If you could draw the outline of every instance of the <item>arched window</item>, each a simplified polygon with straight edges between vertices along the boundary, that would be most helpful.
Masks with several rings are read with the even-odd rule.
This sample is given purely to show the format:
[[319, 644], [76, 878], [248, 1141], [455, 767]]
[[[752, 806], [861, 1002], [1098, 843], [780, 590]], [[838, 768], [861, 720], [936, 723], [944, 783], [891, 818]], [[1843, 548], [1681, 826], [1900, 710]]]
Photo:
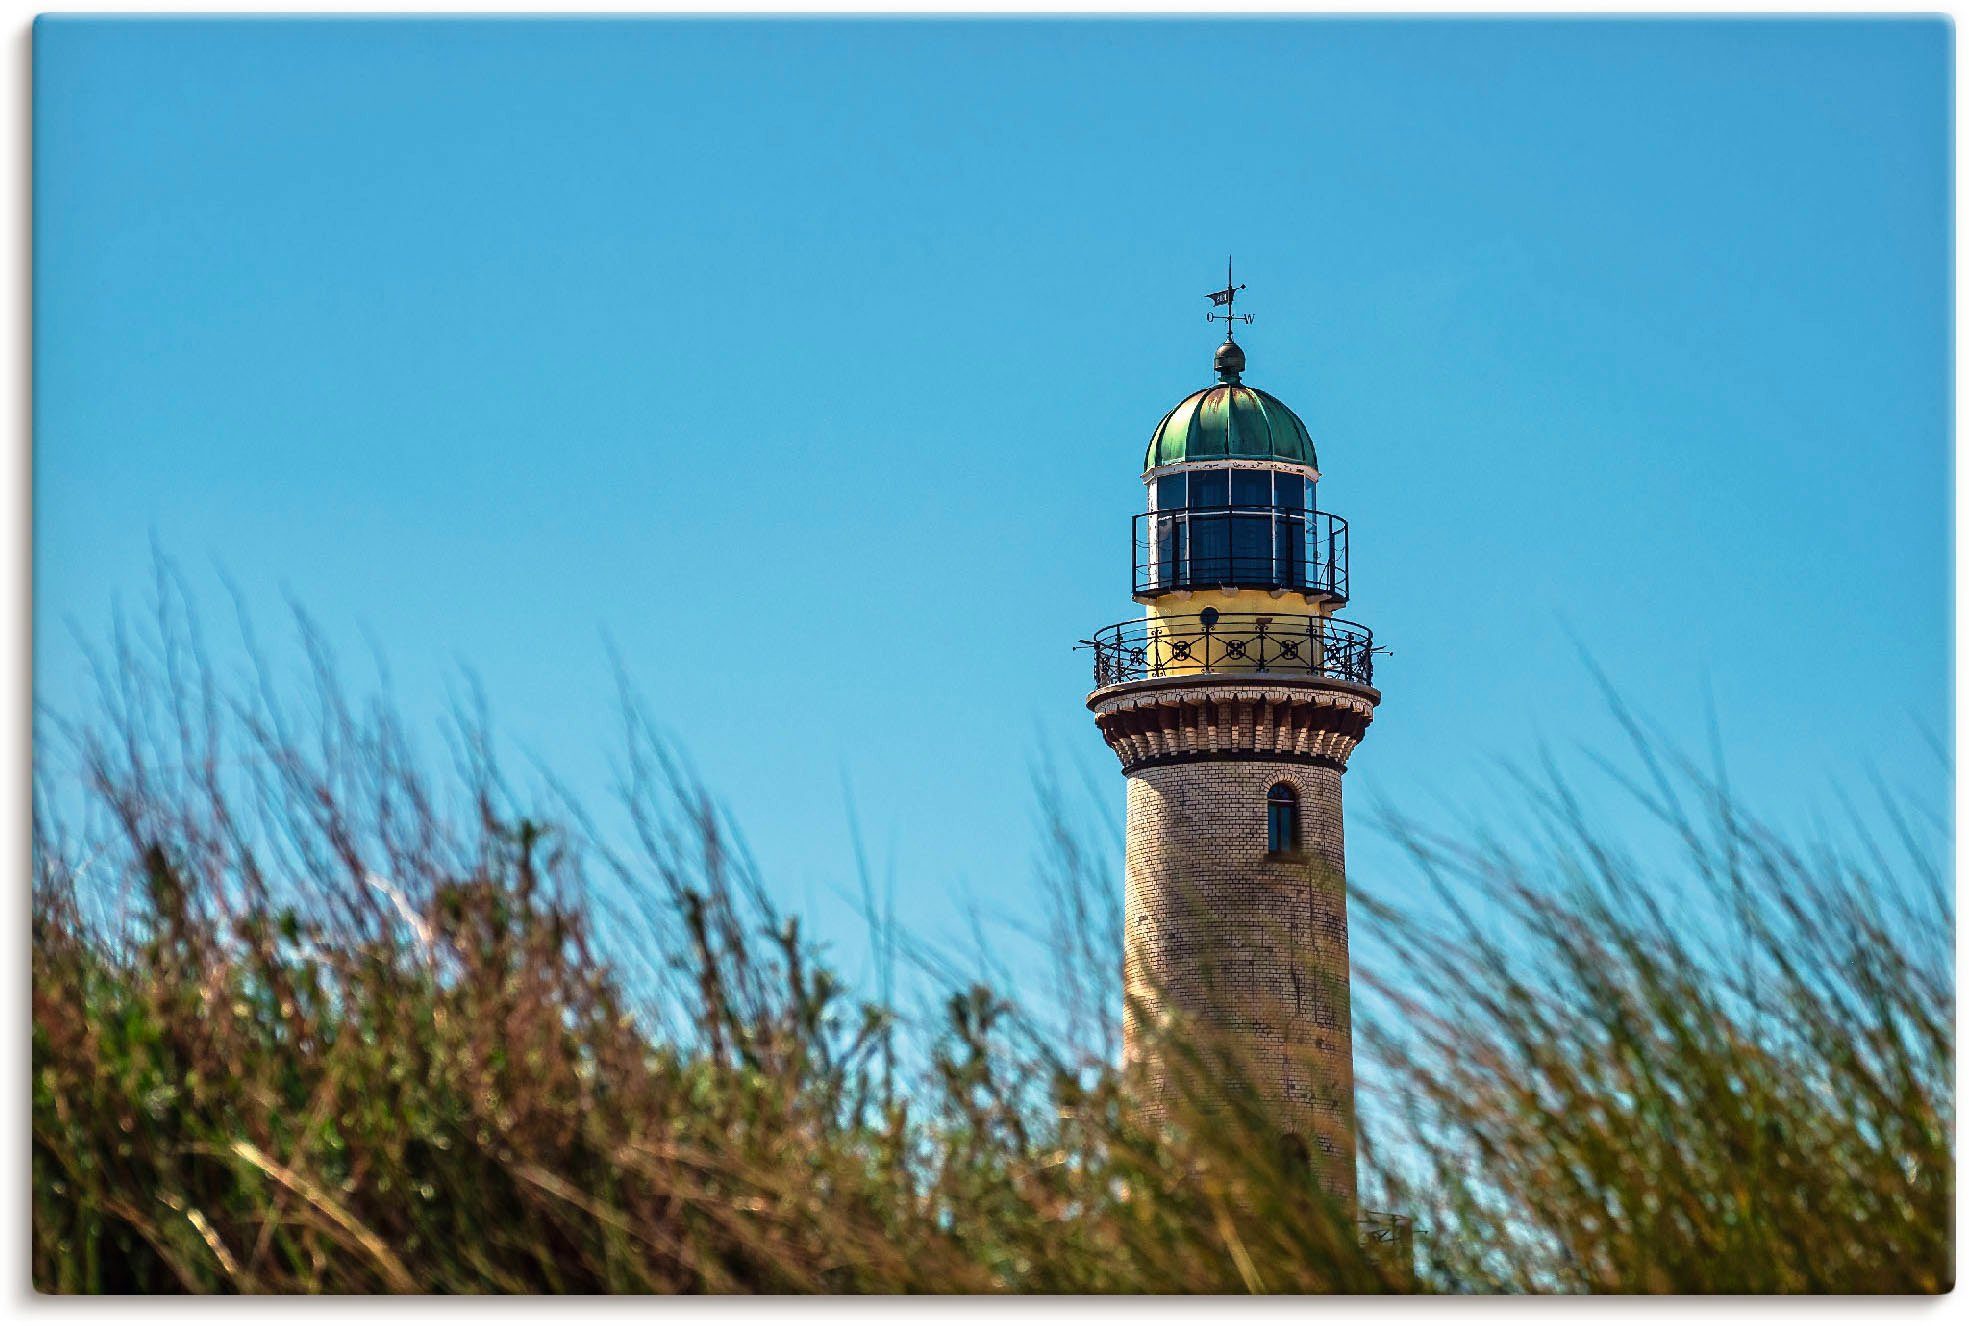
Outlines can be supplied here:
[[1295, 790], [1289, 784], [1281, 783], [1271, 788], [1267, 798], [1268, 851], [1272, 853], [1285, 853], [1297, 850], [1300, 843], [1298, 798]]

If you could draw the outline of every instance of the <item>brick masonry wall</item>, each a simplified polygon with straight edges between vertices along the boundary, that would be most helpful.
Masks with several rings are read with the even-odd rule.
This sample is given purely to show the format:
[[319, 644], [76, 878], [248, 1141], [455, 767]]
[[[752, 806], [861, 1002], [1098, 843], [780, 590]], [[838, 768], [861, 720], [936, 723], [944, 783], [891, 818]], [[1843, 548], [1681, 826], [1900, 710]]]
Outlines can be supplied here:
[[[1221, 1079], [1179, 1084], [1155, 1053], [1149, 1024], [1176, 1018], [1207, 1043], [1233, 1055], [1283, 1130], [1301, 1139], [1329, 1189], [1351, 1202], [1355, 1196], [1352, 1060], [1341, 770], [1317, 765], [1233, 757], [1139, 768], [1128, 777], [1125, 972], [1129, 1008], [1124, 1029], [1128, 1055], [1142, 1070], [1147, 1107], [1167, 1113], [1175, 1092], [1187, 1087], [1204, 1108], [1222, 1108]], [[1267, 853], [1267, 795], [1278, 782], [1292, 786], [1299, 797], [1301, 851], [1277, 856]]]

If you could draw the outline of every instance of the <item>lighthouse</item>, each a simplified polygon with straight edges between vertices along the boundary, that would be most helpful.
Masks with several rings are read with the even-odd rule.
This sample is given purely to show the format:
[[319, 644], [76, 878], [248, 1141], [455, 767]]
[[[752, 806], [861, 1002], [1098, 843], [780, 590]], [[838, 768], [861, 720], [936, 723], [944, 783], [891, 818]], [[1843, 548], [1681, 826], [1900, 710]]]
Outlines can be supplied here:
[[[1238, 285], [1209, 295], [1227, 334], [1214, 356], [1215, 382], [1187, 395], [1154, 426], [1143, 462], [1144, 510], [1133, 517], [1132, 595], [1143, 615], [1093, 634], [1094, 688], [1086, 700], [1127, 781], [1124, 1048], [1151, 1114], [1167, 1115], [1178, 1096], [1221, 1110], [1227, 1091], [1255, 1092], [1288, 1155], [1303, 1159], [1324, 1189], [1351, 1205], [1356, 1196], [1342, 775], [1378, 704], [1371, 632], [1334, 614], [1350, 599], [1348, 522], [1322, 507], [1318, 458], [1306, 424], [1279, 399], [1244, 381], [1247, 354], [1236, 341]], [[1199, 1059], [1164, 1053], [1173, 1032], [1237, 1072], [1199, 1071]]]

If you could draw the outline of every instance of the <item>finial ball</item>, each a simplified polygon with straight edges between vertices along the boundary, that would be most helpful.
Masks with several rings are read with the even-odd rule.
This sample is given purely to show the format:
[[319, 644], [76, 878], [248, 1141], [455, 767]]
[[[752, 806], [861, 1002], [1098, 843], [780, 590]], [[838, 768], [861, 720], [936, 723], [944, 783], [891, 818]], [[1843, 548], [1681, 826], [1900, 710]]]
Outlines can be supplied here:
[[1235, 382], [1246, 366], [1245, 352], [1232, 340], [1228, 340], [1217, 349], [1214, 358], [1214, 367], [1220, 378], [1226, 382]]

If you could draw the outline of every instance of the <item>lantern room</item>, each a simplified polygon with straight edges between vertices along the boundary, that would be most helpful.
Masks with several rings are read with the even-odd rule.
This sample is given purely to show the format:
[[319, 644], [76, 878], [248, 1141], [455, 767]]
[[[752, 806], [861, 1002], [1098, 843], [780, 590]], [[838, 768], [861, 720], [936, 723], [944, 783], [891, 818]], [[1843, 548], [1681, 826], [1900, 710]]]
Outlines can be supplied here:
[[1245, 352], [1228, 339], [1214, 357], [1219, 384], [1192, 393], [1164, 416], [1151, 437], [1143, 467], [1148, 509], [1134, 518], [1134, 597], [1145, 603], [1206, 593], [1215, 597], [1255, 590], [1275, 599], [1291, 594], [1323, 612], [1347, 601], [1347, 522], [1319, 509], [1317, 458], [1305, 424], [1277, 398], [1241, 382]]

